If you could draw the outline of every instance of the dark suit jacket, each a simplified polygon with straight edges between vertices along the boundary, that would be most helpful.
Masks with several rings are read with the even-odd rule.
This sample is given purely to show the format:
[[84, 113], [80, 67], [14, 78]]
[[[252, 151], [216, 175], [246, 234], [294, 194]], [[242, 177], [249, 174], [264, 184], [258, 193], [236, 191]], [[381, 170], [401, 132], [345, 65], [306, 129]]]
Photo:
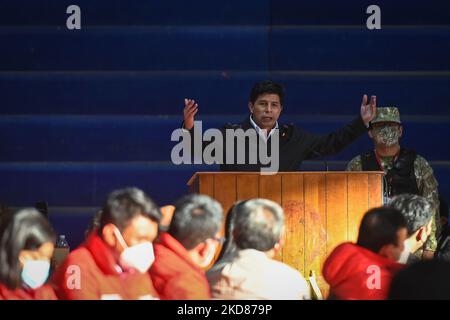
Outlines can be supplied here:
[[[298, 171], [302, 162], [305, 160], [323, 156], [336, 154], [368, 130], [360, 116], [359, 116], [350, 123], [332, 133], [325, 135], [319, 135], [310, 133], [292, 124], [286, 125], [279, 125], [279, 171], [283, 172], [292, 171]], [[249, 160], [250, 156], [248, 139], [245, 144], [246, 155], [244, 164], [237, 164], [236, 154], [237, 148], [235, 145], [235, 158], [233, 164], [225, 163], [220, 165], [221, 171], [260, 171], [261, 167], [268, 167], [268, 165], [262, 165], [258, 155], [256, 164], [251, 164]], [[221, 130], [224, 138], [224, 149], [226, 145], [226, 138], [225, 130], [230, 129], [234, 130], [241, 129], [245, 131], [249, 129], [256, 131], [251, 124], [248, 116], [242, 123], [225, 125]], [[267, 142], [268, 155], [271, 156], [271, 141], [272, 137], [270, 137]], [[259, 150], [259, 146], [262, 141], [258, 141], [256, 150]], [[203, 142], [203, 149], [211, 142], [204, 143]], [[194, 134], [194, 129], [190, 129], [192, 138]], [[224, 150], [224, 163], [226, 158], [226, 151]]]

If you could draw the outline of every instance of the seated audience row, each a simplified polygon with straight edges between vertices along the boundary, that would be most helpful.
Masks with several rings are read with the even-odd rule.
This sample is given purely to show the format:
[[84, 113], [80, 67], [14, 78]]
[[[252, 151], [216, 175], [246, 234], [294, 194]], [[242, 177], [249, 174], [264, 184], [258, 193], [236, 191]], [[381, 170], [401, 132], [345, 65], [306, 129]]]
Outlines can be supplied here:
[[[226, 216], [224, 238], [222, 237], [223, 209], [217, 201], [205, 195], [192, 194], [179, 199], [174, 205], [160, 208], [143, 191], [136, 188], [126, 188], [111, 192], [102, 208], [96, 214], [86, 234], [86, 241], [71, 252], [55, 270], [51, 270], [51, 260], [54, 252], [55, 234], [47, 218], [35, 209], [25, 209], [15, 212], [3, 209], [0, 218], [0, 299], [67, 299], [71, 300], [126, 299], [279, 299], [298, 300], [311, 299], [311, 288], [299, 271], [275, 259], [283, 244], [285, 228], [284, 210], [277, 204], [267, 199], [253, 199], [235, 203]], [[357, 243], [342, 243], [334, 249], [325, 261], [322, 274], [330, 287], [329, 299], [423, 299], [428, 297], [445, 298], [450, 290], [448, 262], [443, 262], [448, 255], [448, 235], [443, 233], [433, 261], [422, 262], [414, 254], [423, 247], [431, 233], [433, 215], [430, 204], [425, 198], [415, 195], [404, 194], [396, 197], [386, 206], [369, 210], [361, 221]]]

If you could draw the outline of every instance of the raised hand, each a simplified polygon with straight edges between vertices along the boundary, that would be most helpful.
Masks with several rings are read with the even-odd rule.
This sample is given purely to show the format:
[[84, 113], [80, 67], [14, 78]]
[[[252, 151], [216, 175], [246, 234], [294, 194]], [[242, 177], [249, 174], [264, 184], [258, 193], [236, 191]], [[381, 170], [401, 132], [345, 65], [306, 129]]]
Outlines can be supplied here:
[[192, 129], [194, 125], [194, 118], [196, 114], [198, 111], [198, 104], [194, 101], [196, 100], [189, 99], [185, 99], [184, 116], [184, 128], [188, 130]]
[[360, 114], [362, 119], [366, 126], [367, 128], [369, 125], [370, 121], [371, 121], [375, 118], [376, 114], [376, 96], [371, 96], [370, 102], [368, 104], [368, 99], [367, 95], [364, 95], [362, 101]]

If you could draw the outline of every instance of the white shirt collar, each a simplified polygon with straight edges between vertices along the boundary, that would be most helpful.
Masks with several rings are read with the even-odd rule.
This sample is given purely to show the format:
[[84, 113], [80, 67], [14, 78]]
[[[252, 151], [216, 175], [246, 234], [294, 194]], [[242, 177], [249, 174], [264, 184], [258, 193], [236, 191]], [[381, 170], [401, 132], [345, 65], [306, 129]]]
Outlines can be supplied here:
[[250, 117], [250, 122], [251, 124], [260, 136], [266, 141], [267, 141], [274, 132], [274, 129], [278, 129], [278, 120], [276, 123], [274, 128], [272, 129], [271, 130], [267, 136], [265, 135], [263, 129], [262, 129], [256, 124], [252, 118], [251, 114]]

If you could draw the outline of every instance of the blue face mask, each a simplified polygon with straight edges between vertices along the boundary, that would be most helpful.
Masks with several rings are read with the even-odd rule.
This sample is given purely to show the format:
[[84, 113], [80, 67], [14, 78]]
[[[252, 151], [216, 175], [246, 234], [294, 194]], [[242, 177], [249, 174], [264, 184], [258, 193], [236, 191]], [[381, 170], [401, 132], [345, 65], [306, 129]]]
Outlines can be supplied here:
[[49, 261], [45, 260], [27, 260], [24, 264], [21, 275], [22, 280], [27, 286], [33, 289], [39, 288], [45, 283], [49, 276], [50, 266]]

